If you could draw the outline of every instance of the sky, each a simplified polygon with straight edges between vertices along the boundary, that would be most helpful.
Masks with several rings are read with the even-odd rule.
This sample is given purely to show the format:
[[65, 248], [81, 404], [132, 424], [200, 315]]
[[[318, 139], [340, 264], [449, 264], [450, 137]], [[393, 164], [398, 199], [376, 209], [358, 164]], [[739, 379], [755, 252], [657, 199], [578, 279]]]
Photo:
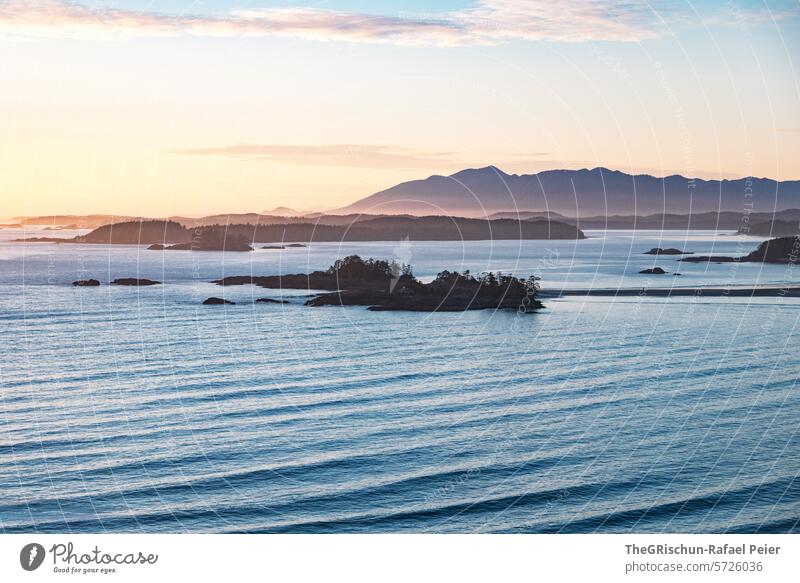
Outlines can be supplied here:
[[262, 212], [281, 205], [300, 210], [335, 209], [402, 181], [492, 164], [510, 173], [530, 173], [553, 168], [604, 167], [659, 176], [674, 174], [720, 179], [747, 176], [800, 180], [800, 3], [796, 1], [713, 1], [493, 0], [428, 2], [188, 0], [0, 0], [0, 216], [103, 213], [142, 216], [197, 215], [228, 212]]

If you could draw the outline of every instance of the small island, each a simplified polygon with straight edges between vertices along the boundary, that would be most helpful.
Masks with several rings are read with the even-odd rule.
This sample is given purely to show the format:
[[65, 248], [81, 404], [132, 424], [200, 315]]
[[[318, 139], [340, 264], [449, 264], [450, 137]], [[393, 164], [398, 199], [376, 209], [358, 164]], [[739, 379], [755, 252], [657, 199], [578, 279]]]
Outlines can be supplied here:
[[800, 253], [800, 237], [789, 236], [791, 237], [780, 237], [763, 242], [752, 252], [742, 257], [716, 256], [702, 256], [681, 258], [679, 261], [684, 262], [709, 262], [720, 263], [743, 262], [753, 262], [779, 264], [796, 264]]
[[652, 248], [643, 254], [650, 255], [682, 255], [691, 254], [694, 252], [684, 251], [680, 250], [676, 248], [662, 248], [658, 247]]
[[235, 305], [234, 302], [217, 297], [209, 297], [201, 303], [204, 305]]
[[372, 310], [420, 311], [461, 311], [482, 309], [513, 310], [528, 314], [544, 306], [535, 298], [539, 288], [536, 276], [523, 279], [500, 273], [485, 273], [475, 277], [468, 271], [460, 272], [441, 271], [431, 283], [422, 283], [414, 276], [410, 266], [384, 260], [366, 259], [353, 255], [337, 261], [325, 271], [316, 271], [309, 274], [295, 274], [279, 276], [232, 276], [211, 282], [221, 286], [252, 284], [271, 289], [306, 289], [323, 291], [305, 303], [309, 306], [365, 306]]
[[270, 250], [283, 250], [293, 248], [305, 248], [306, 245], [298, 243], [291, 243], [289, 244], [284, 244], [270, 245], [262, 246], [261, 249]]
[[72, 285], [76, 287], [96, 287], [101, 285], [98, 279], [88, 279], [86, 280], [78, 280], [73, 282]]
[[654, 268], [650, 268], [639, 271], [639, 274], [643, 274], [660, 275], [666, 274], [666, 272], [663, 268], [659, 267], [652, 267]]

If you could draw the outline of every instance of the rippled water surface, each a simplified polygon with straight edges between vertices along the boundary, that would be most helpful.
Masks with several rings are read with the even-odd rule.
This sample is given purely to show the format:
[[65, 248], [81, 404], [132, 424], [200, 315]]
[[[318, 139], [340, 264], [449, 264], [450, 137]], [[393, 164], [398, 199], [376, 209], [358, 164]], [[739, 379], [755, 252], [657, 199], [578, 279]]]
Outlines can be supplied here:
[[[294, 273], [327, 267], [335, 258], [353, 253], [410, 262], [423, 280], [443, 269], [499, 270], [542, 275], [545, 289], [733, 284], [800, 284], [800, 274], [784, 266], [687, 264], [640, 254], [652, 246], [672, 246], [721, 255], [747, 253], [760, 239], [696, 232], [590, 232], [588, 241], [321, 244], [302, 249], [237, 254], [147, 251], [142, 247], [10, 243], [20, 233], [0, 232], [0, 523], [5, 532], [401, 532], [646, 532], [797, 531], [800, 518], [799, 300], [787, 298], [549, 298], [542, 313], [523, 316], [507, 312], [424, 313], [370, 312], [362, 308], [304, 308], [304, 291], [284, 294], [290, 304], [253, 304], [257, 297], [279, 297], [280, 291], [245, 286], [223, 290], [208, 281], [223, 275]], [[83, 278], [150, 277], [165, 284], [147, 288], [72, 288], [70, 282]], [[646, 277], [637, 271], [656, 264], [682, 276]], [[202, 299], [224, 293], [234, 306], [201, 306]]]

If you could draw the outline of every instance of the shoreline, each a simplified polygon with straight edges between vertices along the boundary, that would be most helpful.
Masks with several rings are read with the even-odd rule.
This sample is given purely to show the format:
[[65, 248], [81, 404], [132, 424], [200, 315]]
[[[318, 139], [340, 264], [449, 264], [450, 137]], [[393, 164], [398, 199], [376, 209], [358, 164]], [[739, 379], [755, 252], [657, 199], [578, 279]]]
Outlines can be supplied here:
[[572, 289], [553, 290], [541, 289], [538, 294], [540, 298], [555, 298], [571, 296], [622, 297], [641, 296], [664, 297], [689, 297], [693, 296], [706, 297], [800, 297], [800, 285], [768, 286], [707, 286], [663, 288], [630, 288]]

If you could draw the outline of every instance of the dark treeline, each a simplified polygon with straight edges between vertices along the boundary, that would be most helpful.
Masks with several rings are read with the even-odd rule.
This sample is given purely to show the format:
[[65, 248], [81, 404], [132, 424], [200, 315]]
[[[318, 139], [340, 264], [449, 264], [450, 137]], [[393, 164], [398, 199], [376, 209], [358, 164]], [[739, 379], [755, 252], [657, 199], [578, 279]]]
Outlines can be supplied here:
[[[654, 214], [642, 216], [611, 215], [603, 216], [584, 217], [579, 219], [569, 218], [557, 219], [570, 224], [574, 224], [583, 229], [677, 229], [684, 230], [701, 229], [740, 230], [745, 232], [750, 226], [763, 225], [774, 220], [793, 222], [796, 226], [800, 220], [800, 209], [789, 209], [772, 213], [762, 212], [755, 212], [751, 213], [730, 211], [687, 214]], [[751, 232], [751, 234], [770, 236], [769, 232]], [[785, 233], [775, 232], [772, 236], [779, 236]]]
[[179, 223], [174, 221], [145, 220], [141, 221], [136, 220], [126, 222], [104, 225], [85, 235], [75, 237], [72, 242], [81, 243], [141, 244], [168, 243], [182, 243], [191, 241], [191, 232]]
[[248, 251], [250, 243], [370, 241], [427, 240], [435, 241], [546, 239], [583, 239], [585, 234], [574, 226], [551, 220], [520, 221], [512, 219], [488, 220], [437, 216], [419, 217], [378, 217], [356, 222], [351, 225], [327, 225], [311, 223], [208, 225], [191, 228], [174, 221], [131, 221], [102, 226], [87, 234], [69, 240], [53, 238], [28, 239], [28, 241], [41, 241], [77, 243], [135, 244], [172, 246], [176, 249], [219, 250], [233, 250]]
[[796, 220], [776, 220], [772, 221], [767, 221], [753, 224], [748, 227], [740, 229], [739, 233], [756, 236], [777, 237], [794, 236], [800, 234], [800, 221]]
[[413, 240], [437, 240], [448, 241], [471, 240], [566, 239], [584, 239], [584, 234], [574, 226], [555, 221], [519, 221], [510, 219], [487, 220], [430, 216], [426, 217], [382, 217], [346, 225], [328, 225], [315, 223], [215, 225], [188, 230], [201, 233], [206, 230], [223, 231], [229, 236], [239, 236], [257, 243], [298, 242], [380, 241]]

